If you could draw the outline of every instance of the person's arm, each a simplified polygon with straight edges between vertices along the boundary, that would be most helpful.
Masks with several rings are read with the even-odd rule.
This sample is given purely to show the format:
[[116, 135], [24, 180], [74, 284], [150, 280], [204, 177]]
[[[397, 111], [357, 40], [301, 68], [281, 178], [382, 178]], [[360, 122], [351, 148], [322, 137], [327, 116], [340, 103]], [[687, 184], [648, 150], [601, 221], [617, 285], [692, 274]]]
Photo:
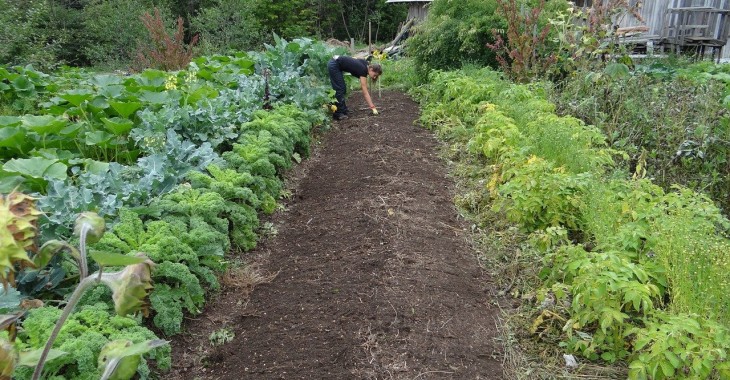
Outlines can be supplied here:
[[367, 86], [367, 77], [359, 77], [361, 86], [365, 99], [368, 104], [369, 108], [375, 112], [373, 113], [377, 113], [377, 112], [376, 108], [371, 99]]

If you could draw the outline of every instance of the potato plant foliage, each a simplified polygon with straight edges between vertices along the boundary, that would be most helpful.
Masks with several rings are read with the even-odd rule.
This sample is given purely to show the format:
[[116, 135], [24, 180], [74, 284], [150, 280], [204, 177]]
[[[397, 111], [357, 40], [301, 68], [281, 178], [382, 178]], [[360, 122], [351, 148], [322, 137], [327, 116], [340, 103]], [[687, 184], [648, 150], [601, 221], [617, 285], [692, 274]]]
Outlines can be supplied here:
[[608, 145], [601, 131], [570, 116], [557, 116], [541, 84], [516, 85], [502, 79], [502, 75], [489, 69], [468, 69], [449, 72], [432, 72], [428, 83], [411, 91], [423, 104], [422, 122], [452, 144], [452, 151], [470, 155], [487, 168], [471, 175], [481, 175], [492, 207], [532, 237], [533, 248], [541, 255], [540, 287], [532, 290], [536, 307], [531, 331], [542, 336], [558, 336], [563, 349], [591, 360], [628, 363], [630, 379], [699, 378], [726, 378], [730, 376], [728, 314], [730, 288], [728, 251], [730, 224], [708, 197], [678, 185], [665, 191], [646, 177], [646, 161], [639, 160], [633, 173], [625, 170], [620, 163], [628, 156]]

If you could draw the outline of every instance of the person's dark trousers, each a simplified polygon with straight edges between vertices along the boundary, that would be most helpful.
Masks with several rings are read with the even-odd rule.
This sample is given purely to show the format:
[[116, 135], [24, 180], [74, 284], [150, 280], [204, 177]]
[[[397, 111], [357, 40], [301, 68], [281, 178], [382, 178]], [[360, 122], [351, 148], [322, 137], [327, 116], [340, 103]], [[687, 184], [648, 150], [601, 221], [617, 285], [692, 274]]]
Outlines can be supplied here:
[[342, 115], [346, 115], [348, 112], [345, 101], [346, 91], [346, 85], [343, 74], [339, 67], [338, 63], [335, 59], [331, 59], [328, 63], [328, 71], [332, 87], [335, 91], [335, 96], [337, 101], [336, 105], [337, 109], [334, 116]]

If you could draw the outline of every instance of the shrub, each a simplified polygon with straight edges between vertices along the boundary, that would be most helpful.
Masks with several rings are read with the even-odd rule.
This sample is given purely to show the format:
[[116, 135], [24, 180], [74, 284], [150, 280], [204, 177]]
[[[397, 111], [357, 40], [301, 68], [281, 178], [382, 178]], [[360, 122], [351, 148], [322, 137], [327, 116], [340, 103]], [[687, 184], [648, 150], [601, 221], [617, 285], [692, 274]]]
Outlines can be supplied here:
[[506, 25], [502, 17], [496, 14], [497, 6], [496, 0], [470, 0], [460, 1], [436, 0], [431, 3], [428, 18], [417, 28], [415, 34], [407, 41], [407, 53], [414, 58], [417, 71], [423, 79], [429, 71], [436, 69], [446, 69], [459, 68], [468, 63], [473, 63], [484, 66], [498, 67], [496, 54], [486, 47], [486, 43], [494, 43], [492, 29], [504, 29]]
[[86, 41], [86, 37], [84, 27], [82, 8], [72, 2], [54, 0], [48, 1], [50, 9], [49, 16], [46, 21], [45, 27], [49, 30], [49, 37], [46, 43], [56, 40], [60, 42], [55, 54], [56, 58], [60, 65], [79, 66], [86, 66], [89, 62], [83, 51]]
[[549, 22], [556, 31], [552, 34], [555, 47], [551, 49], [556, 59], [553, 66], [547, 69], [550, 73], [559, 77], [563, 77], [577, 69], [604, 65], [608, 56], [620, 56], [622, 61], [629, 61], [626, 45], [616, 43], [619, 37], [613, 26], [625, 17], [631, 18], [641, 23], [645, 23], [639, 11], [642, 3], [624, 0], [606, 0], [594, 2], [586, 7], [578, 7], [572, 6], [554, 15]]
[[138, 41], [145, 37], [146, 31], [140, 19], [144, 12], [149, 12], [148, 1], [142, 0], [121, 0], [112, 2], [101, 0], [92, 0], [83, 10], [83, 23], [85, 31], [85, 42], [83, 51], [91, 64], [97, 66], [117, 68], [128, 67], [134, 59]]
[[285, 38], [290, 38], [313, 36], [317, 18], [309, 0], [289, 0], [285, 1], [275, 0], [254, 0], [254, 14], [257, 20], [264, 26], [264, 30], [266, 34], [274, 33]]
[[418, 85], [419, 81], [413, 65], [412, 59], [408, 58], [394, 60], [386, 59], [381, 62], [384, 74], [379, 79], [379, 85], [390, 88], [396, 88], [402, 90], [408, 90]]
[[631, 157], [628, 169], [632, 172], [644, 150], [647, 175], [666, 190], [673, 184], [680, 184], [708, 194], [727, 210], [730, 204], [730, 168], [727, 164], [730, 148], [727, 138], [729, 125], [721, 101], [724, 86], [716, 82], [704, 82], [678, 77], [671, 77], [663, 80], [639, 73], [616, 76], [605, 72], [590, 72], [582, 71], [571, 77], [553, 90], [550, 95], [560, 114], [569, 114], [601, 129], [606, 136], [610, 147], [624, 151]]
[[494, 29], [495, 43], [486, 45], [497, 53], [497, 59], [502, 69], [514, 79], [520, 81], [526, 81], [545, 71], [555, 60], [554, 56], [541, 51], [547, 40], [550, 29], [549, 25], [540, 25], [540, 17], [546, 5], [546, 0], [541, 0], [532, 7], [526, 10], [524, 1], [514, 0], [497, 0], [499, 13], [507, 19], [506, 42], [499, 33]]

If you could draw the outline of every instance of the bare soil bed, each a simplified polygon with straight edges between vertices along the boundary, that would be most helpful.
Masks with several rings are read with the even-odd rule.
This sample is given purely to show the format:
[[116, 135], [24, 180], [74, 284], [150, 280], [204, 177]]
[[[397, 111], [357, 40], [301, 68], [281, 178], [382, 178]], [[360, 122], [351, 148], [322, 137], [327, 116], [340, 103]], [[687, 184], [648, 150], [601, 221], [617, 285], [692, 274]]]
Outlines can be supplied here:
[[[367, 110], [358, 110], [364, 103], [362, 94], [354, 93], [348, 102], [355, 112], [321, 136], [312, 156], [290, 173], [289, 186], [292, 196], [285, 202], [286, 210], [274, 214], [269, 229], [276, 232], [245, 256], [259, 271], [245, 271], [227, 279], [225, 289], [208, 303], [203, 313], [186, 321], [185, 332], [173, 340], [173, 369], [165, 378], [175, 379], [503, 379], [501, 344], [496, 341], [498, 309], [494, 304], [489, 276], [481, 269], [469, 241], [469, 230], [452, 204], [454, 183], [448, 178], [445, 164], [438, 156], [438, 143], [431, 133], [414, 124], [419, 114], [418, 105], [401, 92], [383, 91], [381, 99], [374, 95], [382, 115], [372, 117]], [[227, 343], [212, 345], [208, 337], [215, 332], [233, 339]], [[252, 291], [253, 283], [262, 282]]]

